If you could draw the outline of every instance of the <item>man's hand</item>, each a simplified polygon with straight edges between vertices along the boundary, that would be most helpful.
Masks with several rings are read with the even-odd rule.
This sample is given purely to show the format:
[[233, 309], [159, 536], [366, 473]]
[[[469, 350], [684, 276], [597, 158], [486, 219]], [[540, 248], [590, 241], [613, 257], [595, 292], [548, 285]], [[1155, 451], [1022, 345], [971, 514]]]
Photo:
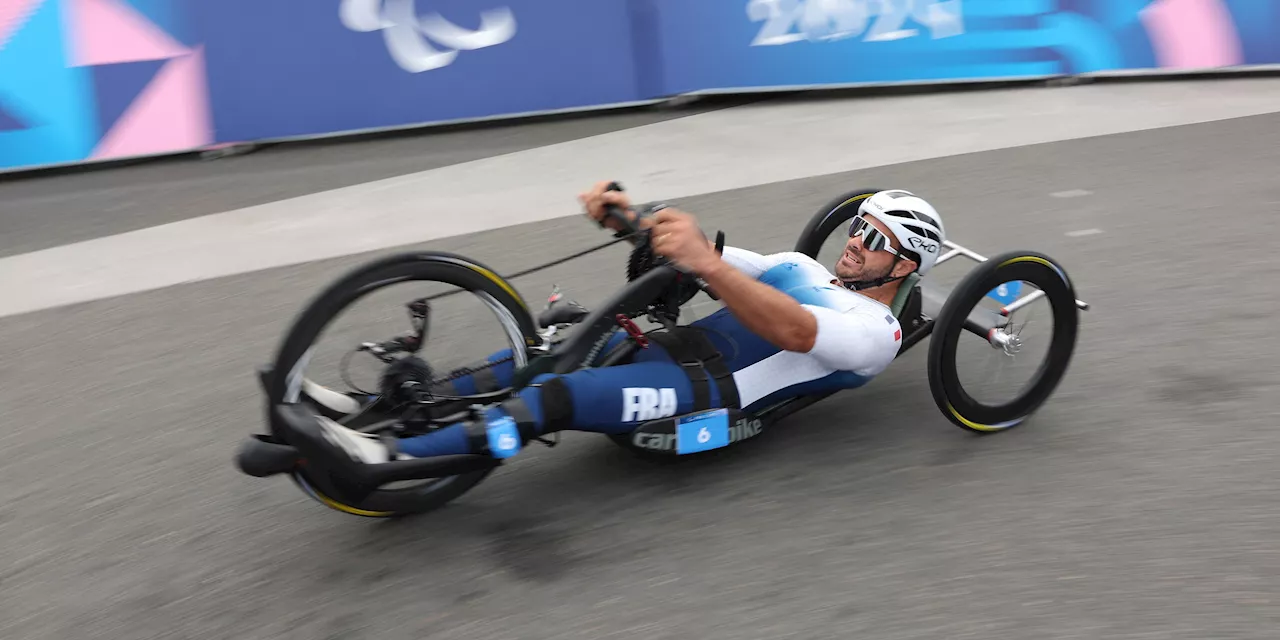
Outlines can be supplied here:
[[[714, 247], [699, 228], [693, 215], [671, 208], [666, 208], [640, 223], [640, 229], [651, 229], [650, 237], [654, 251], [685, 269], [695, 273], [716, 263], [720, 258]], [[610, 205], [617, 206], [631, 222], [635, 223], [637, 216], [631, 208], [631, 201], [624, 192], [607, 190], [610, 182], [600, 181], [578, 197], [590, 219], [615, 231], [625, 231], [623, 226], [616, 218], [608, 217], [605, 208]]]
[[601, 181], [592, 186], [589, 190], [579, 195], [578, 199], [584, 207], [589, 218], [617, 232], [626, 231], [623, 226], [616, 218], [608, 217], [604, 207], [615, 204], [633, 223], [637, 215], [631, 210], [631, 202], [625, 193], [620, 191], [607, 191], [610, 181]]
[[642, 222], [641, 227], [651, 228], [651, 243], [655, 253], [663, 256], [680, 266], [696, 274], [711, 268], [722, 260], [714, 245], [700, 229], [693, 215], [671, 208], [666, 208]]
[[[650, 237], [654, 251], [702, 278], [736, 317], [750, 330], [782, 349], [807, 353], [813, 347], [817, 331], [816, 317], [786, 294], [742, 273], [721, 258], [714, 245], [701, 230], [692, 215], [673, 208], [665, 208], [640, 223], [641, 229], [651, 229]], [[622, 225], [615, 219], [606, 218], [605, 205], [616, 205], [634, 222], [636, 218], [626, 193], [606, 190], [610, 182], [602, 181], [578, 196], [590, 218], [616, 231], [623, 231]]]

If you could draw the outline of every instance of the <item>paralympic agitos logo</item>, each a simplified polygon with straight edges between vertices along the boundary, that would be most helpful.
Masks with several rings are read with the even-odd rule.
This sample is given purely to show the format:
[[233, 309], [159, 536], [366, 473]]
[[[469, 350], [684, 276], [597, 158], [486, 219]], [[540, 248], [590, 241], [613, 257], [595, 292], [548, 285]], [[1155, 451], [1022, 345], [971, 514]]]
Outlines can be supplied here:
[[359, 32], [381, 31], [389, 53], [398, 66], [412, 74], [441, 68], [452, 64], [460, 51], [485, 48], [508, 42], [516, 34], [516, 21], [510, 9], [505, 7], [481, 12], [481, 25], [475, 30], [461, 27], [447, 20], [436, 11], [422, 16], [418, 15], [415, 0], [342, 0], [339, 11], [342, 24], [347, 28]]

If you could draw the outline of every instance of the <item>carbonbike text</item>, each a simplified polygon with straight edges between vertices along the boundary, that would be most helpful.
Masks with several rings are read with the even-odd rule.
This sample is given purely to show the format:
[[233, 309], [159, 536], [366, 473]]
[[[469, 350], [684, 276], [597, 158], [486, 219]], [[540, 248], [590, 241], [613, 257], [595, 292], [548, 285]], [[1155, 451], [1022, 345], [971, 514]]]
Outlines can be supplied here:
[[[649, 433], [637, 432], [632, 437], [632, 445], [642, 448], [659, 451], [674, 451], [676, 447], [676, 433]], [[763, 422], [759, 419], [739, 418], [729, 429], [729, 444], [757, 436], [763, 431]]]

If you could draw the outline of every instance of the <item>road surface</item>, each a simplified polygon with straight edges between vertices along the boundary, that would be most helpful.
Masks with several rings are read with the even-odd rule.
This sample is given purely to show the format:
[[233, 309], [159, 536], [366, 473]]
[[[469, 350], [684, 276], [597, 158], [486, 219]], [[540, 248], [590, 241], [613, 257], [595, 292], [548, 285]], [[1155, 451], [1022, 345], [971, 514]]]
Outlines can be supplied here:
[[[897, 99], [927, 106], [928, 97], [799, 101], [781, 97], [722, 109], [632, 115], [306, 148], [282, 148], [214, 163], [172, 162], [4, 183], [0, 272], [15, 301], [39, 286], [64, 288], [0, 318], [0, 399], [6, 422], [0, 438], [0, 636], [7, 639], [252, 640], [565, 639], [947, 638], [1270, 639], [1280, 627], [1279, 409], [1277, 214], [1280, 210], [1280, 118], [1275, 80], [1232, 80], [1207, 93], [1198, 83], [1035, 90], [1047, 113], [1089, 91], [1141, 101], [1146, 93], [1201, 95], [1203, 103], [1156, 98], [1110, 120], [1150, 120], [1150, 125], [1037, 143], [999, 124], [952, 121], [944, 112], [920, 127], [952, 126], [935, 157], [900, 161], [890, 145], [803, 150], [792, 162], [824, 165], [809, 176], [771, 182], [727, 169], [760, 157], [740, 123], [756, 117], [803, 128], [825, 108], [849, 118]], [[238, 210], [293, 217], [306, 233], [320, 232], [298, 198], [351, 198], [351, 187], [410, 188], [445, 172], [545, 161], [546, 150], [628, 153], [623, 136], [654, 136], [698, 124], [706, 138], [671, 142], [673, 167], [697, 152], [721, 156], [725, 176], [752, 184], [703, 191], [661, 176], [566, 173], [565, 185], [620, 178], [643, 199], [670, 199], [740, 246], [765, 251], [790, 249], [807, 217], [836, 193], [869, 185], [909, 188], [943, 211], [951, 238], [981, 253], [1031, 247], [1061, 260], [1090, 305], [1069, 374], [1052, 400], [1026, 426], [992, 437], [975, 437], [950, 425], [930, 402], [922, 348], [909, 353], [867, 388], [828, 399], [728, 454], [706, 462], [659, 467], [634, 458], [597, 435], [567, 434], [557, 449], [533, 448], [438, 515], [393, 522], [346, 517], [308, 500], [284, 479], [258, 480], [237, 474], [230, 459], [244, 435], [263, 426], [254, 366], [267, 362], [292, 317], [317, 289], [369, 256], [401, 248], [378, 238], [335, 257], [291, 255], [277, 266], [257, 268], [235, 257], [185, 266], [181, 283], [152, 282], [147, 254], [123, 264], [118, 289], [70, 288], [59, 278], [20, 284], [54, 248], [92, 284], [95, 262], [129, 247], [128, 235]], [[528, 220], [497, 217], [484, 230], [436, 234], [408, 226], [403, 245], [465, 252], [508, 274], [604, 238], [576, 216], [573, 190], [561, 193], [563, 215], [530, 210]], [[516, 281], [528, 298], [539, 299], [557, 282], [585, 305], [599, 301], [621, 283], [625, 250], [617, 247]], [[510, 207], [555, 201], [527, 184], [496, 182], [486, 199], [511, 191]], [[449, 217], [446, 202], [424, 192], [421, 216]], [[1010, 137], [998, 146], [964, 134], [976, 125]], [[235, 227], [197, 247], [236, 247]], [[931, 98], [939, 102], [996, 98], [958, 94]], [[1182, 122], [1152, 114], [1195, 113]]]

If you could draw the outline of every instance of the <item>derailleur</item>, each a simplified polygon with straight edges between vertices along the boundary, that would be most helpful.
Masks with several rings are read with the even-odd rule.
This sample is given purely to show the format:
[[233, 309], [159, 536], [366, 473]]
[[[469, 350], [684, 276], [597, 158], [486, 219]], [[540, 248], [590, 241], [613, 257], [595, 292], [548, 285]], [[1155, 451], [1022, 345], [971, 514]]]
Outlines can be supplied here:
[[380, 377], [376, 394], [391, 406], [398, 406], [413, 402], [419, 393], [430, 385], [433, 378], [433, 371], [426, 361], [416, 355], [424, 344], [428, 334], [430, 314], [430, 305], [427, 299], [418, 299], [407, 304], [411, 322], [411, 331], [382, 342], [364, 342], [354, 351], [368, 353], [386, 365]]

